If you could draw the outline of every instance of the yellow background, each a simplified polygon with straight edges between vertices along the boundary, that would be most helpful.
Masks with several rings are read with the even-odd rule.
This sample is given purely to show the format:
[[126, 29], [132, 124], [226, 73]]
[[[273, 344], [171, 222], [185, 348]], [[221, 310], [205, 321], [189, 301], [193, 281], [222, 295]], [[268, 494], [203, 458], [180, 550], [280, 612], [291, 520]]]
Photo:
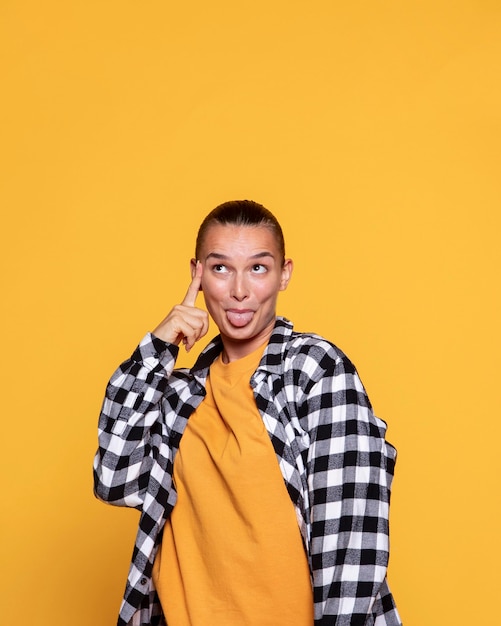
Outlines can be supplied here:
[[499, 559], [499, 352], [500, 214], [501, 6], [497, 0], [407, 1], [196, 0], [189, 2], [111, 0], [71, 1], [2, 0], [0, 4], [1, 100], [2, 409], [1, 626], [107, 626], [115, 623], [137, 523], [137, 513], [101, 505], [92, 496], [91, 464], [96, 442], [96, 423], [105, 383], [114, 368], [184, 294], [196, 228], [207, 211], [226, 199], [251, 198], [267, 205], [281, 219], [297, 269], [279, 310], [295, 321], [297, 329], [321, 332], [342, 347], [356, 364], [378, 414], [389, 422], [389, 439], [400, 450], [392, 504], [392, 548], [390, 582], [406, 626], [494, 624], [498, 618]]

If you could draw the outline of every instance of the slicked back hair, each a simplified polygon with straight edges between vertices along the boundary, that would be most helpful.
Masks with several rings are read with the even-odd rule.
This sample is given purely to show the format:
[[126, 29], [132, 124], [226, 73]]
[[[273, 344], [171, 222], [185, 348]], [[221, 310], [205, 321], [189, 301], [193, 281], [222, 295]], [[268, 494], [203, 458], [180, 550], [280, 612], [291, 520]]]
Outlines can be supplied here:
[[195, 258], [198, 259], [203, 242], [207, 232], [210, 227], [215, 224], [224, 225], [247, 226], [251, 227], [262, 226], [267, 228], [274, 234], [283, 265], [285, 258], [285, 244], [282, 229], [276, 217], [267, 209], [262, 205], [256, 202], [249, 200], [235, 200], [226, 202], [218, 206], [207, 215], [200, 226], [196, 241]]

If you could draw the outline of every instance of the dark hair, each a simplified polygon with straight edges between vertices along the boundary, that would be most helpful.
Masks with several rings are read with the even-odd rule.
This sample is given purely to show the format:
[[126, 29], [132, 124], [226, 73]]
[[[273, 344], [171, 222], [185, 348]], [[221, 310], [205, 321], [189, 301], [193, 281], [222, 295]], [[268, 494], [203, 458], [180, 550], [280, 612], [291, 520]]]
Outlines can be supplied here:
[[270, 229], [275, 236], [279, 251], [282, 257], [282, 263], [285, 259], [285, 247], [284, 238], [281, 226], [275, 216], [267, 209], [259, 203], [249, 200], [235, 200], [226, 202], [218, 206], [207, 215], [200, 226], [196, 241], [195, 256], [198, 260], [199, 255], [207, 230], [214, 224], [242, 226], [263, 226]]

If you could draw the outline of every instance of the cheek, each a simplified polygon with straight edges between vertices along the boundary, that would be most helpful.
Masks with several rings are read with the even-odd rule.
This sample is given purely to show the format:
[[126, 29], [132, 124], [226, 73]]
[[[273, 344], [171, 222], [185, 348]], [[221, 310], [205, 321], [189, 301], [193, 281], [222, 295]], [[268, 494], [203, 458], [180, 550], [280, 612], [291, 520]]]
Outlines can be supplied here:
[[268, 301], [275, 300], [278, 294], [279, 286], [274, 283], [272, 285], [266, 284], [268, 285], [260, 285], [257, 287], [255, 292], [260, 300], [264, 302], [264, 301]]
[[217, 282], [219, 281], [214, 281], [209, 278], [203, 279], [201, 283], [202, 289], [205, 299], [210, 300], [214, 300], [219, 298], [222, 292], [222, 286]]

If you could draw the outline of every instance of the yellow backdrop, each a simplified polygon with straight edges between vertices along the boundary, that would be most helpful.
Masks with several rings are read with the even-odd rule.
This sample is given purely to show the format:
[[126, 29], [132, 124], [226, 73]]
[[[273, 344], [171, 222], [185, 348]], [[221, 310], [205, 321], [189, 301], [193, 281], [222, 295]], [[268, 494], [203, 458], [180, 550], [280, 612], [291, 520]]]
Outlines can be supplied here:
[[500, 278], [501, 8], [498, 0], [398, 1], [194, 0], [185, 2], [112, 0], [65, 1], [3, 0], [0, 5], [1, 96], [2, 412], [2, 626], [108, 626], [114, 624], [126, 576], [137, 519], [137, 512], [114, 509], [93, 500], [91, 477], [97, 418], [106, 380], [117, 365], [185, 292], [196, 227], [207, 211], [226, 199], [251, 198], [267, 205], [282, 221], [297, 270], [279, 308], [302, 330], [314, 330], [332, 339], [354, 359], [378, 414], [389, 422], [389, 438], [400, 450], [392, 504], [392, 551], [389, 579], [406, 626], [494, 624], [497, 613], [499, 547], [499, 290]]

